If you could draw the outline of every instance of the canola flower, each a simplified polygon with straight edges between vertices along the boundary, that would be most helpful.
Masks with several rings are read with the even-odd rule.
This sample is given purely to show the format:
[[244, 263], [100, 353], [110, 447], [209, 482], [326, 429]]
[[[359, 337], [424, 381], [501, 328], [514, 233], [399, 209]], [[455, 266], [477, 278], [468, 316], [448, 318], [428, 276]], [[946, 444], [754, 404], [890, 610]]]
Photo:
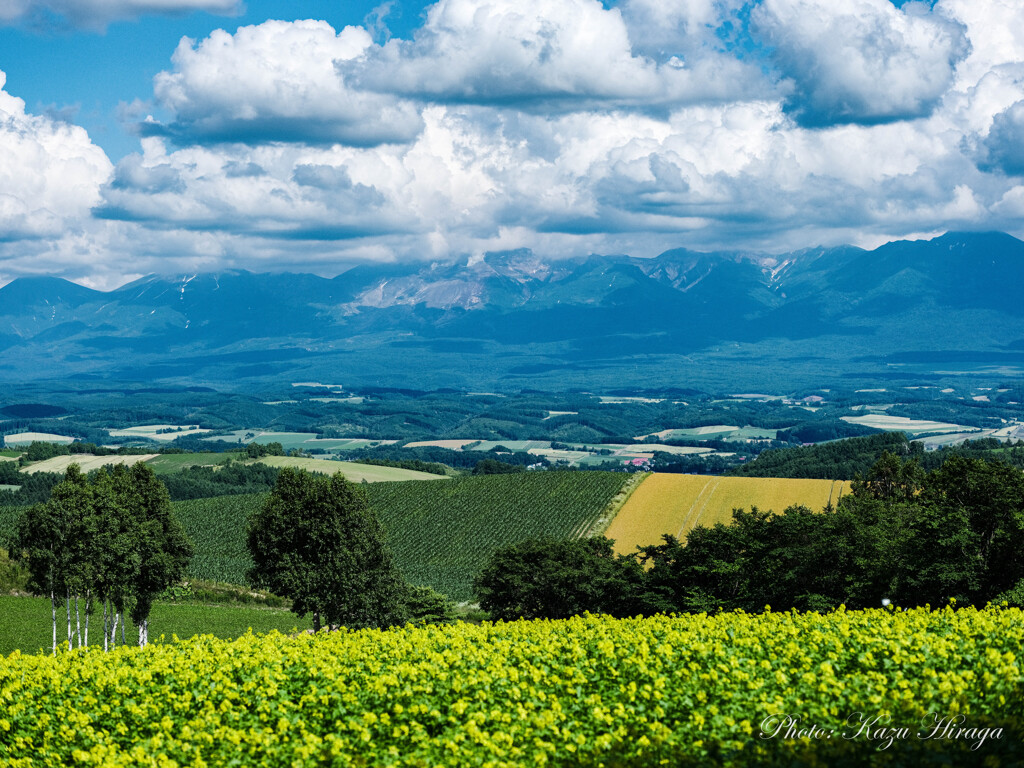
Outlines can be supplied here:
[[[951, 764], [997, 765], [1018, 759], [1024, 702], [1024, 613], [1017, 609], [894, 610], [667, 616], [619, 620], [591, 615], [567, 620], [399, 628], [290, 637], [276, 633], [224, 641], [207, 636], [104, 654], [91, 649], [50, 656], [14, 653], [0, 660], [0, 765], [201, 766], [240, 765], [524, 766], [563, 765], [800, 765], [921, 764], [928, 755], [944, 761], [954, 752], [962, 756]], [[916, 733], [937, 714], [975, 732], [921, 739]]]

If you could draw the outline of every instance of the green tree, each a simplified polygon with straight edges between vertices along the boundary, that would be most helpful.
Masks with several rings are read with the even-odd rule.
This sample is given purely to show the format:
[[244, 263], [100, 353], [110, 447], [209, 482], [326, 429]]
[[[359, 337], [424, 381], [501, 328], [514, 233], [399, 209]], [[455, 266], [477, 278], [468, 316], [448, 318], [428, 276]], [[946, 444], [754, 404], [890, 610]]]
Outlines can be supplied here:
[[409, 585], [406, 597], [406, 605], [410, 620], [416, 624], [453, 623], [457, 617], [455, 605], [448, 597], [428, 586]]
[[[148, 635], [148, 619], [154, 596], [181, 578], [193, 550], [171, 508], [167, 491], [148, 465], [138, 463], [130, 468], [122, 466], [96, 472], [90, 482], [73, 463], [66, 472], [65, 479], [55, 486], [49, 500], [30, 508], [21, 518], [11, 555], [26, 561], [30, 575], [29, 587], [35, 594], [50, 595], [56, 648], [56, 607], [65, 604], [68, 623], [68, 648], [72, 647], [71, 604], [74, 599], [78, 646], [88, 646], [89, 618], [96, 600], [104, 605], [104, 649], [115, 644], [118, 626], [124, 643], [124, 617], [130, 614], [140, 629], [139, 643], [145, 645]], [[83, 634], [78, 599], [85, 599], [85, 626]]]
[[956, 533], [955, 545], [949, 553], [960, 574], [958, 601], [968, 596], [979, 603], [1015, 586], [1024, 576], [1024, 472], [1003, 463], [953, 456], [929, 475], [921, 490], [922, 502], [941, 516], [944, 536]]
[[498, 549], [473, 584], [481, 606], [496, 619], [508, 620], [542, 618], [561, 619], [587, 612], [608, 614], [621, 617], [643, 612], [639, 597], [642, 589], [643, 573], [635, 558], [615, 556], [610, 538], [597, 537], [576, 540], [532, 539]]
[[53, 650], [55, 654], [57, 643], [57, 606], [65, 605], [68, 611], [67, 645], [71, 648], [70, 592], [85, 578], [86, 568], [80, 560], [83, 551], [82, 542], [75, 539], [85, 527], [90, 508], [90, 491], [76, 464], [68, 468], [64, 481], [55, 486], [49, 500], [28, 508], [19, 521], [11, 553], [12, 559], [24, 561], [29, 573], [28, 588], [34, 594], [50, 598], [51, 603]]
[[279, 475], [274, 489], [264, 505], [250, 520], [246, 540], [255, 566], [248, 575], [252, 584], [291, 599], [293, 611], [300, 617], [312, 612], [315, 631], [325, 624], [355, 627], [383, 627], [403, 623], [407, 617], [405, 604], [406, 587], [386, 547], [383, 530], [360, 488], [346, 480], [340, 473], [327, 477], [285, 467]]
[[109, 471], [105, 468], [98, 471], [93, 478], [93, 502], [100, 530], [96, 552], [96, 594], [103, 606], [104, 650], [114, 646], [119, 625], [124, 643], [124, 617], [134, 609], [135, 592], [132, 586], [141, 569], [139, 521], [133, 513], [133, 489], [125, 468], [119, 465]]
[[156, 595], [182, 579], [193, 552], [193, 547], [173, 512], [168, 491], [150, 466], [139, 461], [126, 471], [132, 491], [130, 516], [136, 523], [134, 548], [138, 555], [139, 569], [133, 581], [133, 602], [130, 616], [138, 628], [140, 646], [147, 645], [149, 615]]

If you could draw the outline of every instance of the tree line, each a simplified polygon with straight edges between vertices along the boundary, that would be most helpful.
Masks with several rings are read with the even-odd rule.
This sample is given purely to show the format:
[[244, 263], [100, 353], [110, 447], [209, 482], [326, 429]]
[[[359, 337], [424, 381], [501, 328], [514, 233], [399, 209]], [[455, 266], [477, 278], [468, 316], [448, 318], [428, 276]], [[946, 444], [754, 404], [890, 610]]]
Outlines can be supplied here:
[[683, 542], [666, 535], [662, 544], [643, 548], [633, 555], [617, 556], [606, 538], [572, 541], [531, 540], [500, 550], [475, 581], [481, 607], [495, 618], [558, 618], [587, 611], [626, 616], [664, 612], [762, 611], [766, 608], [826, 611], [844, 605], [849, 608], [880, 607], [885, 600], [902, 607], [1001, 603], [1024, 606], [1024, 472], [1006, 464], [953, 455], [938, 468], [926, 473], [915, 460], [886, 453], [837, 505], [816, 513], [798, 505], [778, 514], [756, 510], [734, 512], [732, 524], [693, 528]]
[[936, 469], [952, 457], [980, 459], [996, 459], [1017, 468], [1024, 468], [1024, 441], [1001, 441], [994, 438], [981, 438], [956, 445], [944, 446], [934, 451], [926, 451], [920, 441], [911, 441], [903, 432], [884, 432], [871, 435], [808, 446], [765, 450], [755, 460], [730, 470], [728, 474], [759, 477], [778, 477], [850, 480], [867, 474], [885, 452], [916, 459], [921, 468], [928, 471]]
[[[123, 645], [127, 618], [138, 627], [140, 647], [148, 643], [150, 611], [157, 597], [182, 579], [194, 549], [173, 512], [167, 489], [149, 466], [139, 463], [129, 467], [121, 465], [84, 475], [76, 464], [70, 466], [47, 500], [24, 510], [9, 543], [12, 560], [28, 567], [30, 593], [51, 599], [53, 653], [58, 645], [58, 608], [66, 609], [68, 650], [89, 646], [90, 617], [102, 606], [104, 650], [117, 646], [118, 630]], [[274, 471], [274, 488], [262, 506], [250, 518], [246, 540], [254, 565], [248, 575], [250, 584], [290, 600], [292, 610], [298, 617], [313, 615], [313, 626], [384, 627], [412, 622], [454, 621], [455, 604], [429, 587], [408, 584], [393, 563], [381, 526], [362, 489], [339, 474], [332, 477], [286, 468]]]

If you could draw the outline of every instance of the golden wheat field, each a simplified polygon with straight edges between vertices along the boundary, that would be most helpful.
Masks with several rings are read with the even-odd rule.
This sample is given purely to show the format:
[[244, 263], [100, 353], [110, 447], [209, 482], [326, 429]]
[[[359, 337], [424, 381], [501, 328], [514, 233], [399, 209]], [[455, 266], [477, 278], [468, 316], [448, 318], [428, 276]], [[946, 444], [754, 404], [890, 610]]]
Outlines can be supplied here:
[[844, 481], [740, 477], [721, 477], [679, 474], [655, 474], [647, 477], [632, 494], [607, 529], [606, 535], [615, 540], [615, 550], [620, 554], [633, 553], [637, 546], [660, 544], [664, 534], [671, 534], [682, 539], [696, 524], [711, 526], [719, 522], [729, 523], [733, 509], [739, 508], [749, 511], [752, 507], [780, 512], [790, 506], [799, 504], [818, 511], [831, 500], [834, 505], [841, 495], [849, 492], [849, 484]]

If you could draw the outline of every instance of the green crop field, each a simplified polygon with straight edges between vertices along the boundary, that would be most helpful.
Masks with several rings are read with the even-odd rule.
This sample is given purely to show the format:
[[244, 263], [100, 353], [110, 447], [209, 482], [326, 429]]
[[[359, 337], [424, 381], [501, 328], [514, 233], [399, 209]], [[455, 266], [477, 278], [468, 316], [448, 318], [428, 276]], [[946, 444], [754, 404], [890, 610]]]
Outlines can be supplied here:
[[175, 512], [196, 549], [187, 571], [187, 578], [243, 585], [247, 583], [246, 572], [252, 562], [246, 547], [246, 529], [248, 516], [262, 504], [267, 494], [250, 494], [173, 502]]
[[[595, 472], [542, 472], [455, 478], [447, 482], [412, 482], [371, 484], [365, 487], [372, 506], [378, 512], [398, 566], [413, 583], [429, 585], [459, 601], [472, 599], [471, 580], [497, 548], [535, 536], [571, 537], [581, 535], [590, 528], [629, 478], [627, 474]], [[175, 511], [197, 548], [188, 572], [189, 578], [243, 584], [251, 562], [244, 542], [247, 517], [266, 497], [258, 494], [174, 502]]]
[[[310, 628], [310, 620], [301, 620], [288, 610], [249, 606], [158, 602], [154, 605], [150, 618], [150, 642], [169, 642], [175, 634], [181, 639], [207, 634], [226, 639], [241, 637], [250, 629], [255, 633], [265, 633], [274, 630], [287, 633]], [[5, 618], [0, 624], [0, 658], [17, 649], [25, 653], [34, 653], [42, 649], [49, 652], [52, 647], [51, 605], [48, 598], [0, 596], [0, 614]], [[102, 608], [90, 618], [90, 645], [99, 642], [102, 649]], [[66, 648], [66, 612], [58, 610], [58, 644], [63, 640]], [[128, 645], [138, 645], [137, 630], [129, 619], [124, 633]]]
[[455, 478], [445, 483], [388, 483], [368, 487], [371, 503], [382, 519], [396, 562], [411, 582], [428, 585], [461, 602], [472, 598], [471, 580], [495, 550], [502, 546], [540, 535], [562, 538], [583, 535], [592, 526], [630, 476], [620, 473], [588, 472], [540, 472]]
[[116, 428], [108, 428], [107, 432], [112, 437], [119, 438], [141, 438], [161, 442], [170, 442], [184, 435], [197, 435], [210, 432], [210, 429], [201, 429], [197, 424], [187, 425], [158, 424], [154, 425], [137, 426], [120, 429]]
[[238, 453], [185, 453], [181, 454], [161, 454], [145, 462], [158, 474], [173, 474], [192, 466], [213, 466], [225, 463], [228, 459], [235, 460], [241, 459], [245, 455]]
[[[230, 642], [207, 637], [151, 647], [0, 658], [0, 763], [13, 768], [71, 765], [499, 767], [706, 766], [781, 768], [888, 766], [1021, 766], [1024, 755], [1021, 712], [1024, 633], [1019, 609], [913, 611], [693, 615], [624, 619], [590, 616], [558, 621], [524, 621], [299, 635], [246, 635]], [[153, 616], [153, 633], [172, 623], [171, 617]]]

